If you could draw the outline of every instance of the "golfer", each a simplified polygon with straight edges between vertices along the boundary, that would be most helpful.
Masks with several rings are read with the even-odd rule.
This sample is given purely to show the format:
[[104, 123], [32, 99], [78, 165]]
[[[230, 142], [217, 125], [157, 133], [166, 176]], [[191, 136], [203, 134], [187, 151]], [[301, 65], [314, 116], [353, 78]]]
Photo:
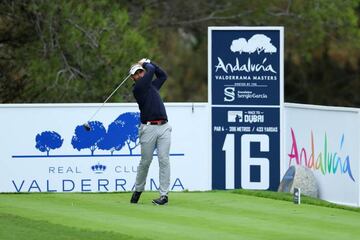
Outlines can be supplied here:
[[137, 173], [134, 193], [132, 194], [131, 203], [137, 203], [144, 189], [149, 168], [153, 158], [154, 149], [156, 149], [159, 163], [159, 187], [160, 197], [151, 201], [157, 205], [163, 205], [168, 203], [168, 194], [170, 182], [170, 168], [169, 155], [171, 139], [171, 133], [172, 129], [168, 122], [165, 106], [160, 96], [159, 91], [161, 87], [167, 78], [166, 74], [160, 67], [153, 63], [148, 59], [143, 59], [131, 66], [129, 73], [134, 82], [133, 89], [133, 93], [139, 107], [141, 123], [139, 130], [139, 136], [141, 148], [141, 159], [137, 169]]

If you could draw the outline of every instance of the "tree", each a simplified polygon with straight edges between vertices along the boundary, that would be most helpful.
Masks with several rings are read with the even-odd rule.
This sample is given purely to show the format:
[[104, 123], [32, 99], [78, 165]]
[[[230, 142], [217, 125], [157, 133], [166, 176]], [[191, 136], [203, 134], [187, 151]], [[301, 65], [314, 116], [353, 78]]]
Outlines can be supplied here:
[[79, 151], [83, 149], [90, 149], [91, 153], [91, 155], [94, 155], [94, 151], [98, 148], [98, 144], [104, 137], [106, 133], [106, 131], [102, 123], [98, 121], [90, 121], [89, 125], [91, 129], [88, 132], [83, 125], [78, 125], [75, 129], [75, 134], [72, 138], [71, 145], [72, 143], [73, 148], [77, 149]]
[[[285, 26], [285, 101], [330, 105], [359, 106], [360, 102], [359, 92], [360, 88], [359, 76], [360, 36], [359, 20], [360, 10], [359, 0], [309, 0], [305, 1], [295, 0], [272, 0], [264, 1], [260, 0], [246, 1], [229, 0], [183, 1], [179, 0], [167, 1], [154, 0], [156, 1], [144, 1], [133, 11], [141, 12], [140, 8], [152, 9], [162, 13], [153, 19], [152, 27], [159, 29], [159, 40], [162, 47], [162, 56], [164, 60], [164, 68], [168, 70], [169, 80], [165, 87], [166, 101], [197, 101], [207, 101], [207, 26]], [[181, 9], [181, 11], [170, 11], [173, 9]]]
[[[113, 1], [108, 0], [86, 1], [57, 1], [45, 0], [37, 1], [1, 0], [0, 5], [0, 74], [0, 102], [101, 102], [127, 73], [129, 65], [139, 58], [146, 57], [153, 60], [165, 69], [169, 77], [161, 92], [166, 101], [207, 101], [207, 26], [284, 26], [285, 30], [285, 101], [330, 105], [360, 106], [359, 60], [360, 56], [359, 0], [255, 0], [249, 1], [227, 0], [179, 0], [165, 1], [161, 0]], [[109, 101], [133, 101], [129, 82]]]
[[36, 135], [36, 146], [35, 146], [39, 151], [43, 152], [47, 152], [47, 156], [49, 156], [50, 149], [51, 150], [53, 150], [61, 147], [63, 143], [63, 139], [61, 139], [61, 137], [57, 132], [51, 131], [45, 131], [41, 133]]
[[[148, 20], [148, 15], [145, 10], [136, 22], [131, 21], [127, 12], [126, 1], [110, 1], [106, 0], [88, 1], [79, 1], [75, 0], [61, 1], [42, 0], [38, 1], [22, 1], [2, 0], [0, 6], [0, 102], [102, 102], [111, 91], [128, 73], [129, 66], [142, 57], [153, 56], [155, 43], [152, 37], [144, 37], [143, 31]], [[110, 101], [126, 101], [129, 94], [128, 89], [130, 80]]]

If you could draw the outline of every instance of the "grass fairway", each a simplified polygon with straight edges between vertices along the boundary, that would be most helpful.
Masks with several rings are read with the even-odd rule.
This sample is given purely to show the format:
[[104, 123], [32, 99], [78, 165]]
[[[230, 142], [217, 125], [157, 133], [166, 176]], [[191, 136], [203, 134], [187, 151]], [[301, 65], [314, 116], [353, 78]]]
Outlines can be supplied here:
[[151, 199], [158, 196], [156, 192], [144, 192], [138, 205], [130, 205], [129, 200], [132, 193], [112, 193], [84, 194], [79, 193], [33, 194], [0, 194], [0, 239], [38, 239], [155, 239], [290, 239], [357, 239], [360, 235], [360, 212], [305, 204], [296, 205], [289, 201], [285, 201], [259, 197], [225, 191], [213, 192], [180, 192], [170, 193], [170, 203], [166, 206], [155, 206], [151, 204]]

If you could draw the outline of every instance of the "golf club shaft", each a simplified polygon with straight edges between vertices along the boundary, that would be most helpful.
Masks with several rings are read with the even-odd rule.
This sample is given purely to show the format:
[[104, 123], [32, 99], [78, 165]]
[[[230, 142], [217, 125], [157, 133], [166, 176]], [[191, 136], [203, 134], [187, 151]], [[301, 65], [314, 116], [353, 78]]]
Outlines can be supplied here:
[[88, 121], [89, 122], [93, 119], [100, 110], [105, 104], [114, 94], [125, 82], [131, 75], [130, 73], [118, 86], [107, 98], [102, 104], [95, 112]]

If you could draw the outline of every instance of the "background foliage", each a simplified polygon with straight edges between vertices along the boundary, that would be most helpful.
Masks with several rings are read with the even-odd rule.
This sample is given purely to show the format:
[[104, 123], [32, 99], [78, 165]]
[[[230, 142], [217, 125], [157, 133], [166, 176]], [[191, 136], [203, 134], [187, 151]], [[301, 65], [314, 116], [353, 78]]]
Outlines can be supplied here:
[[[327, 105], [351, 106], [360, 107], [360, 78], [359, 74], [360, 62], [360, 31], [359, 26], [360, 0], [251, 0], [203, 0], [195, 1], [187, 0], [179, 1], [151, 0], [113, 1], [108, 0], [86, 1], [67, 0], [62, 1], [38, 0], [1, 0], [0, 5], [0, 102], [5, 103], [90, 102], [102, 102], [127, 74], [129, 65], [143, 57], [151, 58], [168, 72], [169, 79], [162, 92], [166, 101], [207, 101], [207, 26], [256, 26], [269, 25], [285, 27], [285, 101]], [[131, 80], [109, 101], [118, 102], [134, 101], [131, 92]]]

